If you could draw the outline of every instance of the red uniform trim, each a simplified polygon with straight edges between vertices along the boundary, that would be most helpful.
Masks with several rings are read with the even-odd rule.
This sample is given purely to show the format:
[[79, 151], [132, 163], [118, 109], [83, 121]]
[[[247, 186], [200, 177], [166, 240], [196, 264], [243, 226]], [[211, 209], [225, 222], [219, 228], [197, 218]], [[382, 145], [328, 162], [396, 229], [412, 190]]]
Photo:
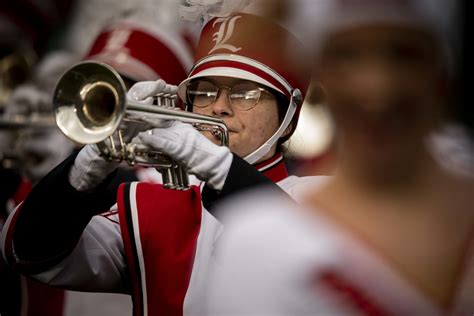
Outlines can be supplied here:
[[13, 244], [13, 234], [15, 230], [16, 221], [17, 221], [19, 213], [21, 210], [21, 205], [20, 205], [14, 214], [10, 215], [13, 216], [9, 225], [7, 228], [8, 229], [5, 240], [5, 245], [4, 243], [5, 250], [4, 250], [7, 263], [12, 267], [14, 267], [16, 263], [16, 260], [14, 255]]
[[32, 182], [24, 178], [22, 178], [20, 183], [15, 193], [12, 198], [13, 201], [15, 206], [16, 206], [22, 202], [27, 196], [30, 192], [32, 188]]
[[137, 260], [137, 252], [135, 246], [135, 242], [133, 234], [133, 223], [130, 215], [129, 200], [129, 193], [130, 183], [124, 183], [119, 186], [117, 197], [117, 208], [118, 206], [120, 225], [122, 238], [124, 245], [125, 256], [127, 261], [127, 265], [131, 286], [132, 293], [131, 293], [133, 305], [133, 315], [138, 316], [142, 316], [143, 312], [141, 286], [141, 276]]
[[8, 229], [5, 240], [5, 254], [7, 262], [10, 266], [14, 267], [16, 263], [16, 259], [14, 258], [13, 241], [13, 237], [14, 227], [15, 227], [19, 212], [21, 211], [21, 202], [24, 200], [31, 190], [32, 184], [28, 179], [22, 178], [18, 186], [16, 191], [11, 199], [15, 205], [13, 206], [18, 206], [18, 208], [14, 214], [10, 223], [7, 229]]
[[338, 297], [344, 298], [345, 302], [349, 303], [352, 307], [356, 308], [361, 315], [372, 316], [383, 316], [390, 315], [377, 304], [370, 299], [368, 297], [362, 290], [356, 287], [348, 281], [343, 278], [334, 272], [328, 271], [319, 276], [317, 280], [317, 285], [321, 285], [321, 283], [326, 287], [336, 292], [337, 292]]
[[32, 279], [26, 278], [27, 293], [28, 297], [26, 302], [22, 302], [27, 304], [27, 316], [37, 316], [41, 315], [54, 316], [61, 316], [65, 313], [63, 313], [65, 301], [65, 294], [64, 290], [58, 288], [54, 288], [40, 283]]
[[[457, 296], [458, 293], [462, 284], [461, 280], [469, 269], [469, 264], [474, 254], [474, 227], [471, 228], [469, 235], [465, 243], [465, 250], [458, 265], [456, 279], [459, 280], [451, 291], [450, 298], [444, 305], [437, 301], [436, 301], [408, 275], [405, 271], [401, 270], [389, 256], [378, 248], [371, 240], [360, 231], [357, 230], [346, 222], [342, 221], [338, 216], [328, 216], [328, 214], [321, 211], [317, 211], [327, 219], [336, 223], [336, 225], [346, 229], [349, 233], [349, 237], [359, 241], [362, 247], [371, 252], [373, 256], [379, 260], [383, 260], [384, 264], [389, 267], [391, 271], [397, 278], [411, 286], [421, 295], [428, 299], [432, 304], [448, 315], [455, 307]], [[329, 209], [331, 208], [327, 205], [319, 200], [313, 200], [313, 203], [316, 203], [320, 210]], [[313, 211], [317, 209], [316, 207]]]
[[270, 159], [255, 165], [256, 169], [263, 173], [264, 175], [275, 183], [280, 181], [288, 177], [289, 175], [283, 160], [283, 157], [281, 153], [278, 153]]
[[[134, 301], [134, 305], [142, 304], [141, 308], [135, 305], [135, 315], [183, 315], [183, 308], [184, 300], [189, 284], [196, 250], [197, 240], [200, 230], [202, 211], [200, 189], [194, 185], [187, 191], [169, 190], [159, 184], [143, 183], [132, 184], [127, 198], [127, 191], [123, 187], [119, 192], [119, 212], [127, 259], [130, 266], [129, 272], [139, 276], [132, 279]], [[140, 230], [138, 235], [136, 229]]]

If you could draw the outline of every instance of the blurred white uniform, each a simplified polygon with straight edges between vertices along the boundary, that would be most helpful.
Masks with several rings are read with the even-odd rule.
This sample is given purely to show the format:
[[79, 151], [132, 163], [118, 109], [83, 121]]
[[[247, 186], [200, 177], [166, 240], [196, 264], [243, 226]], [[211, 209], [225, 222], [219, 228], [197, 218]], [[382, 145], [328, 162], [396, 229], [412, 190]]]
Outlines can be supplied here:
[[369, 242], [332, 218], [325, 217], [324, 210], [309, 209], [278, 196], [263, 195], [259, 192], [239, 198], [224, 207], [227, 215], [223, 221], [226, 230], [219, 244], [217, 265], [211, 278], [209, 309], [210, 315], [376, 315], [471, 315], [474, 310], [474, 240], [466, 247], [464, 261], [458, 272], [458, 282], [448, 306], [439, 306], [432, 301], [400, 271], [396, 271], [387, 259], [378, 253]]

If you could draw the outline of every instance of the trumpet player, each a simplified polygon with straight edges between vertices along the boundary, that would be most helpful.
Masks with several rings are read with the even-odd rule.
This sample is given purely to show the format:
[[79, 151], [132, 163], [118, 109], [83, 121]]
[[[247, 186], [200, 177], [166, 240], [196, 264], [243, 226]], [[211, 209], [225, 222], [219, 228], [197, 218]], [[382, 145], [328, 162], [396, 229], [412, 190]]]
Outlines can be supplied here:
[[212, 260], [213, 248], [223, 229], [216, 214], [212, 214], [213, 203], [229, 194], [261, 184], [280, 188], [296, 199], [309, 181], [319, 181], [313, 178], [289, 177], [282, 158], [281, 143], [288, 139], [295, 129], [304, 96], [311, 76], [303, 45], [283, 27], [266, 18], [244, 13], [234, 13], [224, 17], [213, 18], [203, 27], [195, 58], [196, 62], [188, 77], [176, 88], [159, 81], [141, 82], [132, 87], [127, 96], [132, 100], [147, 103], [158, 92], [175, 90], [191, 111], [223, 119], [229, 131], [229, 147], [216, 145], [219, 139], [209, 131], [198, 131], [189, 124], [164, 120], [154, 123], [155, 128], [133, 135], [133, 143], [151, 150], [165, 153], [185, 167], [196, 179], [189, 190], [171, 190], [157, 184], [137, 182], [121, 185], [116, 197], [108, 189], [118, 164], [103, 160], [96, 145], [87, 145], [77, 154], [67, 159], [44, 178], [9, 219], [3, 234], [3, 255], [11, 265], [45, 283], [77, 290], [127, 293], [132, 295], [135, 315], [205, 315], [204, 304], [207, 269]]
[[[8, 213], [24, 199], [31, 187], [57, 165], [73, 152], [75, 144], [63, 135], [51, 119], [51, 126], [38, 126], [38, 122], [32, 120], [37, 117], [52, 118], [52, 106], [51, 101], [55, 85], [61, 74], [80, 59], [78, 55], [58, 49], [45, 56], [35, 68], [31, 80], [15, 89], [9, 100], [4, 115], [8, 118], [24, 118], [31, 125], [13, 131], [2, 126], [0, 133], [0, 159], [6, 157], [0, 169], [1, 186], [0, 191], [0, 231]], [[107, 25], [97, 35], [84, 59], [106, 62], [112, 66], [128, 84], [143, 80], [154, 80], [162, 78], [173, 84], [177, 84], [184, 79], [192, 64], [192, 54], [185, 42], [179, 37], [180, 31], [174, 24], [166, 27], [167, 33], [162, 30], [166, 28], [155, 21], [149, 21], [131, 16]], [[20, 310], [26, 311], [25, 315], [97, 315], [126, 315], [131, 309], [131, 303], [127, 296], [88, 294], [66, 291], [42, 285], [28, 278], [20, 277], [16, 271], [7, 268], [0, 258], [0, 315], [14, 309], [13, 315], [20, 315]], [[133, 170], [127, 169], [116, 173], [117, 181], [135, 181], [137, 177]], [[171, 56], [165, 67], [150, 58], [161, 53]], [[172, 45], [167, 41], [170, 34], [176, 34]], [[102, 303], [102, 307], [92, 307], [98, 300]], [[12, 148], [17, 149], [10, 155]]]

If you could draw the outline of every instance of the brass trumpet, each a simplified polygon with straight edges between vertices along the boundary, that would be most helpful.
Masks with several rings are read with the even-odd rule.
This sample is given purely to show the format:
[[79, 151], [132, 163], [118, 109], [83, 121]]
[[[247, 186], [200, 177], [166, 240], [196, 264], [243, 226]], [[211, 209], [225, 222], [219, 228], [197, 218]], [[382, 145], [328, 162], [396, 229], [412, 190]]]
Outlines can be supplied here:
[[0, 115], [0, 130], [20, 130], [32, 128], [56, 128], [54, 117], [51, 112], [35, 112], [28, 114], [5, 114], [7, 109], [7, 105], [10, 106], [12, 92], [31, 77], [31, 69], [36, 61], [37, 57], [32, 49], [27, 49], [13, 52], [0, 59], [0, 111], [3, 115]]
[[32, 68], [37, 59], [35, 52], [30, 47], [25, 49], [15, 50], [0, 58], [0, 109], [5, 107], [14, 89], [18, 86], [26, 81], [30, 77]]
[[126, 99], [126, 90], [125, 85], [119, 74], [111, 67], [103, 63], [88, 61], [75, 65], [62, 76], [56, 87], [53, 99], [53, 107], [55, 114], [56, 124], [65, 135], [75, 142], [82, 144], [97, 144], [102, 156], [109, 161], [126, 161], [131, 165], [137, 164], [155, 167], [163, 176], [163, 185], [168, 188], [177, 189], [188, 189], [188, 176], [184, 168], [180, 164], [161, 152], [151, 151], [124, 141], [124, 133], [127, 128], [127, 123], [138, 124], [142, 123], [153, 128], [153, 120], [177, 120], [192, 124], [197, 130], [210, 130], [220, 141], [221, 145], [228, 146], [228, 131], [223, 121], [217, 118], [184, 111], [175, 106], [176, 95], [164, 94], [157, 95], [158, 105], [146, 105]]

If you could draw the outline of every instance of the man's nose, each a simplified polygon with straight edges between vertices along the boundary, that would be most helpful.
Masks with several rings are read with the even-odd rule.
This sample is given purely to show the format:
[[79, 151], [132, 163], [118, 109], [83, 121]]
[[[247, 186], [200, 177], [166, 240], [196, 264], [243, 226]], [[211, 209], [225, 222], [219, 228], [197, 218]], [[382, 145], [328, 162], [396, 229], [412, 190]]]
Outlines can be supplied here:
[[213, 114], [217, 116], [226, 116], [233, 115], [233, 111], [232, 106], [230, 103], [229, 94], [229, 89], [227, 88], [221, 88], [219, 95], [215, 102], [211, 105]]

